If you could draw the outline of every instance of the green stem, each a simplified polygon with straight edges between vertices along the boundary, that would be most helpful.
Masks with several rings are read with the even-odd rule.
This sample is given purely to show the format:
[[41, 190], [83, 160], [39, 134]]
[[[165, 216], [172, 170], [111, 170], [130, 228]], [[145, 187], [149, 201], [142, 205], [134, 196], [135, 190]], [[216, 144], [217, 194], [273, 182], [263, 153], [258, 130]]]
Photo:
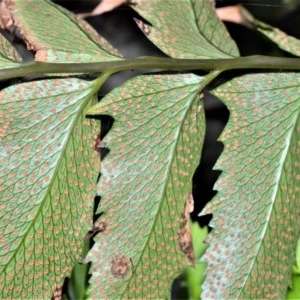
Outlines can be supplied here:
[[176, 70], [206, 70], [204, 71], [216, 70], [223, 71], [233, 69], [262, 69], [285, 70], [300, 70], [300, 58], [288, 58], [263, 56], [255, 55], [257, 56], [240, 57], [224, 59], [178, 59], [154, 57], [142, 57], [131, 59], [123, 59], [116, 61], [93, 63], [57, 63], [35, 62], [25, 63], [18, 67], [3, 69], [0, 70], [0, 80], [18, 77], [22, 77], [31, 75], [63, 73], [116, 73], [121, 71], [143, 69]]

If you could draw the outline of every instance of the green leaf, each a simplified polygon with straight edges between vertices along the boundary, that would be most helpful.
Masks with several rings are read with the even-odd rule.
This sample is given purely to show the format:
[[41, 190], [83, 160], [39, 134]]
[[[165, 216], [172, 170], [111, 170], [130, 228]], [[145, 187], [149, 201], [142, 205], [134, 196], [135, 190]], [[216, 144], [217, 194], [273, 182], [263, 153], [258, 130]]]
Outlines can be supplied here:
[[12, 86], [0, 92], [0, 155], [1, 159], [0, 174], [0, 299], [49, 299], [56, 287], [60, 287], [65, 276], [69, 276], [76, 261], [81, 258], [84, 237], [92, 225], [94, 187], [100, 164], [99, 157], [92, 147], [95, 128], [90, 121], [84, 118], [83, 108], [94, 99], [94, 84], [76, 79], [57, 79], [30, 82]]
[[296, 254], [296, 261], [293, 267], [293, 274], [295, 274], [300, 275], [300, 238], [299, 238], [297, 243]]
[[296, 253], [296, 261], [293, 267], [292, 272], [292, 283], [288, 290], [286, 299], [300, 299], [300, 239], [298, 239]]
[[183, 274], [184, 276], [184, 281], [183, 283], [187, 288], [189, 296], [189, 299], [200, 299], [200, 297], [202, 290], [201, 286], [204, 281], [205, 277], [206, 264], [200, 261], [200, 259], [203, 255], [207, 249], [208, 245], [203, 242], [207, 238], [208, 232], [208, 228], [206, 227], [201, 228], [197, 222], [190, 222], [193, 240], [193, 246], [195, 254], [196, 262], [195, 268], [190, 266], [186, 267]]
[[73, 63], [85, 62], [106, 61], [119, 60], [117, 51], [95, 32], [85, 21], [80, 19], [71, 13], [64, 9], [47, 0], [19, 0], [13, 2], [12, 9], [14, 19], [23, 36], [27, 43], [28, 48], [36, 51], [36, 60], [51, 62], [75, 62]]
[[1, 33], [0, 35], [0, 69], [10, 68], [12, 67], [16, 67], [20, 65], [19, 62], [22, 62], [22, 59], [16, 50]]
[[286, 295], [287, 288], [291, 279], [291, 270], [295, 260], [295, 252], [300, 226], [299, 212], [300, 208], [300, 151], [299, 142], [300, 124], [299, 120], [300, 100], [300, 78], [298, 73], [269, 73], [245, 75], [230, 81], [212, 92], [227, 105], [230, 111], [230, 119], [221, 138], [225, 145], [225, 149], [215, 168], [223, 171], [215, 187], [218, 191], [216, 198], [204, 209], [203, 213], [213, 213], [213, 230], [208, 239], [209, 247], [203, 259], [208, 263], [206, 280], [203, 286], [202, 298], [227, 299], [283, 299]]
[[102, 196], [98, 213], [103, 212], [99, 220], [107, 223], [107, 229], [96, 237], [96, 242], [85, 261], [92, 261], [91, 297], [96, 299], [149, 298], [162, 298], [169, 297], [169, 290], [173, 280], [189, 261], [179, 247], [179, 229], [188, 221], [181, 216], [185, 209], [185, 204], [192, 189], [191, 179], [197, 165], [205, 131], [202, 101], [198, 94], [207, 83], [206, 78], [189, 74], [185, 75], [164, 75], [140, 76], [133, 79], [116, 89], [88, 112], [92, 114], [111, 114], [115, 119], [112, 129], [104, 140], [110, 150], [101, 167], [102, 172], [97, 191]]
[[253, 25], [255, 29], [273, 42], [280, 48], [283, 50], [288, 52], [296, 56], [300, 56], [300, 40], [285, 33], [279, 29], [271, 26], [272, 25], [267, 24], [256, 19], [245, 9], [241, 7], [241, 10], [243, 18], [252, 25]]
[[213, 6], [215, 1], [207, 0], [184, 0], [180, 1], [168, 0], [160, 1], [162, 0], [142, 0], [137, 3], [139, 4], [131, 6], [152, 25], [148, 25], [137, 19], [138, 25], [149, 39], [166, 54], [174, 58], [226, 58], [239, 55], [238, 49], [235, 43], [229, 35], [223, 23], [217, 17]]
[[[68, 299], [86, 299], [87, 291], [88, 284], [87, 279], [89, 275], [89, 267], [91, 267], [87, 264], [83, 264], [80, 262], [76, 264], [75, 263], [72, 273], [68, 282]], [[90, 248], [90, 242], [87, 238], [84, 243], [83, 250], [84, 255], [86, 255]]]
[[292, 288], [288, 290], [286, 298], [287, 300], [291, 300], [300, 299], [300, 275], [293, 275], [292, 280]]

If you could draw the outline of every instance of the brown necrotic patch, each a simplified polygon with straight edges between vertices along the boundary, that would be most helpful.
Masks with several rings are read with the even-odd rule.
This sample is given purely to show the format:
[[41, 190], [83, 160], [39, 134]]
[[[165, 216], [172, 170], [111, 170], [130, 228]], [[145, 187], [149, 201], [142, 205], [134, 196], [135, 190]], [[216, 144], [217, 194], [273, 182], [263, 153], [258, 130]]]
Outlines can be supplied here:
[[126, 256], [122, 255], [123, 256], [117, 255], [111, 262], [111, 272], [114, 277], [119, 279], [123, 279], [127, 274], [130, 266], [131, 265], [130, 261]]
[[101, 222], [95, 222], [93, 229], [86, 235], [85, 240], [87, 240], [92, 238], [98, 233], [106, 230], [107, 226], [107, 223], [103, 221], [99, 221]]
[[190, 214], [194, 209], [194, 202], [192, 194], [190, 194], [187, 199], [185, 205], [184, 209], [181, 215], [180, 227], [178, 231], [178, 240], [180, 248], [185, 254], [186, 255], [193, 266], [195, 265], [195, 257], [193, 249], [192, 237], [189, 224]]

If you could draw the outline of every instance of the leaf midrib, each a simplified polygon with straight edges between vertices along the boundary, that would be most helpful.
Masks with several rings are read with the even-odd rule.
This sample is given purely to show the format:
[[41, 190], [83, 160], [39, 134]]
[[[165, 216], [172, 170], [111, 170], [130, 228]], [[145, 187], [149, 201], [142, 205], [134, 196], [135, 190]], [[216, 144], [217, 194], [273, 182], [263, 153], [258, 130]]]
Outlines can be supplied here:
[[299, 118], [299, 113], [294, 123], [294, 126], [291, 126], [290, 130], [290, 134], [288, 135], [289, 139], [286, 139], [289, 141], [287, 146], [284, 150], [281, 156], [282, 159], [279, 161], [281, 162], [276, 170], [281, 170], [276, 173], [279, 173], [278, 180], [275, 180], [274, 189], [274, 191], [272, 195], [272, 205], [270, 205], [269, 213], [267, 217], [267, 221], [262, 234], [261, 235], [261, 241], [259, 247], [258, 247], [256, 252], [255, 259], [252, 260], [252, 264], [251, 271], [250, 270], [245, 278], [244, 283], [240, 291], [238, 299], [240, 299], [241, 295], [243, 294], [243, 290], [246, 284], [251, 276], [253, 268], [257, 260], [258, 255], [263, 245], [263, 242], [265, 239], [266, 234], [269, 227], [270, 216], [275, 208], [277, 193], [278, 195], [278, 190], [281, 180], [282, 176], [287, 154], [289, 153], [289, 148], [290, 150], [292, 136], [295, 130], [295, 127], [297, 123]]
[[[199, 34], [203, 37], [207, 44], [211, 45], [212, 47], [216, 49], [222, 53], [226, 55], [226, 57], [234, 57], [231, 54], [227, 53], [220, 48], [214, 44], [213, 44], [211, 40], [207, 39], [206, 34], [205, 36], [199, 27], [197, 19], [197, 13], [196, 15], [195, 5], [193, 4], [193, 0], [189, 0], [190, 2], [191, 8], [193, 15], [194, 22]], [[201, 0], [204, 1], [210, 1], [208, 0]]]
[[[172, 158], [169, 162], [167, 168], [167, 172], [166, 176], [167, 180], [165, 180], [161, 200], [158, 206], [153, 223], [151, 227], [150, 233], [147, 238], [144, 244], [143, 249], [140, 253], [139, 257], [137, 261], [136, 265], [133, 270], [131, 278], [127, 281], [127, 284], [122, 295], [122, 298], [128, 292], [129, 286], [132, 279], [135, 274], [135, 268], [140, 264], [143, 257], [145, 251], [152, 235], [156, 226], [157, 221], [159, 216], [161, 215], [161, 211], [163, 203], [165, 199], [165, 194], [167, 186], [168, 180], [170, 178], [171, 168], [176, 157], [177, 156], [173, 154], [176, 152], [177, 146], [181, 131], [182, 131], [182, 127], [186, 119], [186, 115], [188, 114], [191, 107], [194, 101], [197, 100], [197, 96], [199, 92], [199, 90], [202, 90], [202, 84], [201, 87], [194, 91], [195, 94], [191, 100], [190, 98], [190, 103], [187, 107], [186, 111], [183, 116], [180, 126], [178, 126], [178, 130], [176, 135], [176, 139], [174, 139], [174, 143], [172, 154]], [[187, 86], [197, 86], [202, 83], [201, 82], [200, 80], [200, 82], [189, 85], [184, 85]], [[175, 88], [179, 90], [180, 87]]]
[[[60, 14], [61, 14], [65, 17], [72, 23], [73, 23], [78, 30], [86, 36], [88, 40], [90, 40], [97, 49], [100, 49], [109, 55], [114, 56], [105, 50], [91, 38], [91, 36], [84, 31], [68, 14], [63, 12], [64, 8], [61, 7], [48, 0], [46, 0], [47, 3], [53, 7], [54, 7], [54, 9], [58, 10]], [[88, 52], [87, 54], [89, 54]]]
[[[24, 242], [28, 236], [31, 229], [37, 220], [41, 215], [42, 210], [44, 206], [49, 195], [49, 191], [52, 189], [55, 179], [57, 176], [58, 170], [65, 155], [65, 150], [70, 141], [70, 139], [73, 133], [75, 126], [74, 126], [88, 103], [92, 101], [92, 97], [89, 97], [89, 95], [93, 94], [93, 90], [89, 91], [85, 96], [83, 95], [81, 99], [86, 98], [82, 103], [78, 111], [74, 116], [74, 120], [70, 125], [72, 129], [70, 131], [68, 135], [67, 133], [67, 139], [62, 149], [57, 165], [59, 167], [56, 167], [51, 180], [48, 187], [45, 191], [43, 198], [41, 202], [34, 218], [31, 222], [23, 236], [20, 241], [18, 247], [15, 248], [13, 253], [9, 260], [6, 263], [6, 264], [1, 271], [4, 275], [6, 269], [11, 263], [20, 249]], [[85, 89], [89, 90], [89, 86]]]

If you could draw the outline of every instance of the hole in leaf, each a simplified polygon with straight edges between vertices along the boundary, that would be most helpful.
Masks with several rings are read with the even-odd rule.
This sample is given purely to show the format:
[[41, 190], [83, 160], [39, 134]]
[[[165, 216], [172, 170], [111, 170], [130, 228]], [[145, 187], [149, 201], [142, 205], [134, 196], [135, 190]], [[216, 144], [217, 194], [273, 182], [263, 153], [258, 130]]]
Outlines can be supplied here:
[[96, 196], [94, 200], [94, 204], [93, 219], [93, 223], [101, 216], [101, 212], [100, 214], [95, 213], [97, 212], [97, 209], [101, 200], [101, 197], [100, 196]]

